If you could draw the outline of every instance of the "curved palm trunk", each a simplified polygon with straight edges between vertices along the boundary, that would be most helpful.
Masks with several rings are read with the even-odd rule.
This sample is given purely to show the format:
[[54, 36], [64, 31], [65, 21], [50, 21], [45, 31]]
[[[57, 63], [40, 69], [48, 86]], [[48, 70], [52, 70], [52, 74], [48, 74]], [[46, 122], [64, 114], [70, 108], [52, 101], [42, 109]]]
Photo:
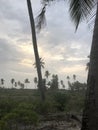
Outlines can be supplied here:
[[96, 15], [95, 24], [93, 36], [92, 46], [91, 48], [90, 61], [90, 65], [87, 84], [88, 85], [86, 97], [85, 106], [83, 113], [82, 126], [81, 130], [98, 130], [98, 2], [97, 5], [97, 11]]
[[37, 42], [36, 38], [35, 25], [33, 15], [33, 13], [30, 0], [27, 0], [28, 11], [29, 13], [31, 27], [32, 35], [32, 39], [34, 51], [36, 63], [38, 78], [38, 86], [41, 93], [41, 97], [43, 101], [45, 98], [44, 90], [43, 86], [42, 77], [41, 71], [40, 60], [38, 52]]

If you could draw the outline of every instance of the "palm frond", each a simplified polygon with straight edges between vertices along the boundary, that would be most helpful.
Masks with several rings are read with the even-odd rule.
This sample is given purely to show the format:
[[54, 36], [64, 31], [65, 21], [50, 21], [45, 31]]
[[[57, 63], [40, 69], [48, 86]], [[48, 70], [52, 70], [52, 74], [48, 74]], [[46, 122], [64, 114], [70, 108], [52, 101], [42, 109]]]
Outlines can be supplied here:
[[70, 9], [69, 7], [71, 18], [74, 22], [76, 26], [76, 30], [77, 30], [79, 23], [86, 18], [87, 18], [90, 13], [90, 12], [92, 9], [94, 5], [95, 1], [96, 0], [70, 0]]
[[39, 32], [46, 24], [45, 14], [46, 10], [46, 4], [45, 4], [42, 9], [40, 13], [36, 18], [36, 23], [35, 21], [37, 30]]

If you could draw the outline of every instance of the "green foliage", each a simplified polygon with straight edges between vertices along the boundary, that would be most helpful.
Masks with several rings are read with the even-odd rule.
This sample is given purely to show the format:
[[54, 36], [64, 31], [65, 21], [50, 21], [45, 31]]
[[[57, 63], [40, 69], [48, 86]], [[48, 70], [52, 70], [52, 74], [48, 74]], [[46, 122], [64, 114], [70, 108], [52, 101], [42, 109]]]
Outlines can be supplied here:
[[8, 128], [7, 122], [6, 122], [2, 120], [0, 122], [0, 130], [11, 130], [9, 129]]
[[15, 101], [6, 99], [7, 100], [2, 99], [4, 100], [0, 100], [0, 119], [6, 114], [12, 111], [12, 108], [13, 110], [16, 106]]
[[32, 110], [32, 105], [27, 106], [27, 104], [20, 104], [18, 107], [9, 113], [8, 113], [3, 117], [2, 118], [0, 122], [0, 130], [4, 130], [2, 129], [6, 130], [4, 129], [11, 130], [9, 129], [13, 127], [15, 130], [16, 128], [19, 124], [22, 126], [37, 125], [39, 121], [39, 117], [37, 113]]
[[78, 81], [76, 81], [72, 83], [70, 81], [68, 82], [69, 88], [69, 89], [73, 91], [77, 91], [86, 90], [87, 88], [87, 84], [85, 83], [81, 83]]
[[40, 114], [46, 114], [51, 113], [55, 111], [54, 108], [55, 110], [54, 105], [55, 104], [51, 101], [48, 100], [43, 102], [41, 101], [37, 101], [35, 104], [35, 111]]
[[60, 111], [64, 111], [65, 108], [67, 103], [68, 98], [67, 100], [67, 95], [65, 93], [57, 92], [54, 96], [54, 101], [55, 99], [57, 109]]
[[[42, 102], [43, 101], [40, 101], [39, 91], [35, 90], [17, 90], [10, 89], [12, 90], [6, 89], [5, 91], [1, 90], [0, 93], [1, 98], [0, 103], [0, 130], [16, 130], [16, 127], [22, 125], [22, 126], [26, 125], [27, 126], [31, 124], [36, 126], [39, 121], [40, 117], [41, 117], [44, 115], [51, 113], [60, 112], [64, 111], [65, 112], [76, 112], [81, 113], [83, 109], [84, 105], [84, 101], [85, 93], [86, 92], [81, 89], [78, 90], [80, 91], [75, 91], [55, 89], [48, 89], [46, 92], [46, 101]], [[13, 129], [9, 128], [11, 127], [15, 127]], [[12, 125], [13, 124], [15, 125]]]
[[52, 75], [52, 78], [50, 82], [50, 89], [58, 89], [59, 85], [58, 80], [58, 75]]

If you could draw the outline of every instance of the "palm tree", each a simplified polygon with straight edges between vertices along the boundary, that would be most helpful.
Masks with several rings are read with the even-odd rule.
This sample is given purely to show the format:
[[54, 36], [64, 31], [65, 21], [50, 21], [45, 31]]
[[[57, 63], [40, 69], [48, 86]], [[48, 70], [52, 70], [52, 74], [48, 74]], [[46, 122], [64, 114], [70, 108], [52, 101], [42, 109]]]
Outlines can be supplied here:
[[29, 15], [31, 27], [32, 34], [32, 38], [33, 46], [35, 57], [36, 64], [38, 77], [38, 87], [41, 93], [41, 99], [44, 100], [45, 100], [45, 96], [43, 84], [42, 77], [41, 68], [40, 63], [40, 59], [38, 51], [37, 42], [35, 28], [35, 24], [33, 14], [31, 3], [31, 1], [29, 0], [27, 0], [27, 4]]
[[60, 82], [62, 86], [62, 88], [66, 88], [65, 87], [63, 80], [60, 81]]
[[13, 83], [14, 85], [15, 79], [13, 78], [11, 79], [12, 87], [13, 89]]
[[[93, 36], [91, 49], [90, 56], [90, 60], [88, 76], [87, 85], [87, 91], [85, 103], [85, 107], [83, 113], [82, 126], [81, 130], [97, 130], [98, 128], [98, 122], [97, 124], [98, 118], [98, 95], [97, 97], [98, 93], [98, 43], [97, 45], [98, 41], [98, 1], [97, 4], [97, 9], [95, 22]], [[86, 16], [87, 17], [94, 4], [92, 4], [96, 1], [94, 0], [87, 0], [81, 1], [80, 5], [79, 2], [81, 0], [77, 0], [75, 3], [75, 0], [71, 0], [74, 2], [72, 3], [71, 4], [71, 9], [70, 7], [72, 17], [76, 23], [76, 30], [77, 28], [79, 23], [83, 18], [84, 17]]]
[[[24, 80], [25, 84], [31, 83], [30, 82], [28, 78], [27, 78]], [[27, 84], [26, 87], [27, 89]]]
[[76, 78], [76, 75], [74, 73], [73, 75], [73, 79], [75, 82]]
[[50, 75], [49, 71], [47, 69], [45, 72], [46, 81], [47, 83], [45, 84], [48, 84], [48, 78]]
[[[44, 66], [45, 64], [44, 59], [40, 58], [40, 65], [44, 70]], [[34, 65], [34, 68], [38, 68], [37, 67], [36, 63], [32, 64]]]
[[70, 77], [68, 76], [66, 77], [69, 82], [70, 78]]
[[48, 80], [48, 78], [50, 75], [49, 71], [47, 69], [45, 72], [45, 76]]
[[4, 84], [4, 79], [2, 77], [1, 79], [1, 84], [2, 88]]
[[37, 88], [37, 84], [38, 82], [37, 77], [34, 77], [35, 88]]
[[15, 82], [15, 89], [17, 86], [17, 82]]
[[[83, 113], [82, 126], [81, 130], [98, 130], [98, 99], [98, 4], [97, 0], [69, 0], [70, 4], [70, 11], [71, 17], [74, 22], [76, 26], [76, 30], [77, 30], [79, 23], [89, 16], [90, 14], [90, 12], [94, 6], [95, 2], [97, 3], [97, 9], [95, 22], [93, 36], [91, 49], [90, 56], [90, 62], [88, 75], [87, 86], [87, 92], [86, 96], [85, 107]], [[52, 0], [43, 0], [45, 5], [47, 3], [50, 1], [54, 1]]]

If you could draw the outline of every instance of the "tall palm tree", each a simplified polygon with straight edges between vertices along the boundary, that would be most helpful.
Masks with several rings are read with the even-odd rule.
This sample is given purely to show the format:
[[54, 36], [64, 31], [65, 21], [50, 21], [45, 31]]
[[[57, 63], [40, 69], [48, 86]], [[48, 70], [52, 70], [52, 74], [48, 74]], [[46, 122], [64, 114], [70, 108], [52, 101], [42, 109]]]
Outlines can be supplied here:
[[33, 14], [31, 3], [31, 1], [29, 0], [27, 0], [27, 4], [29, 15], [31, 27], [32, 37], [32, 39], [34, 51], [36, 64], [38, 77], [38, 86], [41, 93], [41, 99], [44, 100], [45, 100], [45, 96], [43, 84], [42, 77], [41, 68], [40, 64], [40, 60], [38, 51], [37, 42], [36, 36], [35, 25]]
[[[70, 4], [70, 13], [71, 17], [74, 22], [76, 26], [76, 30], [77, 30], [79, 23], [89, 16], [90, 14], [90, 12], [94, 6], [95, 3], [97, 3], [97, 9], [95, 22], [93, 36], [91, 49], [90, 58], [90, 62], [88, 75], [87, 86], [87, 92], [86, 96], [85, 107], [83, 113], [82, 126], [81, 130], [98, 130], [98, 4], [97, 0], [69, 0]], [[55, 1], [53, 0], [43, 0], [45, 5], [47, 3], [50, 1]]]
[[[95, 22], [93, 36], [91, 49], [90, 56], [90, 60], [88, 76], [87, 85], [87, 91], [85, 103], [85, 107], [83, 113], [82, 126], [81, 130], [98, 130], [98, 121], [97, 123], [98, 119], [98, 2], [97, 4], [97, 9]], [[83, 18], [84, 17], [86, 16], [87, 17], [94, 4], [92, 4], [96, 1], [94, 0], [81, 0], [81, 2], [80, 4], [80, 0], [77, 0], [75, 3], [75, 0], [72, 0], [71, 6], [70, 11], [71, 9], [71, 15], [74, 20], [76, 23], [76, 30], [77, 28], [79, 23]]]

